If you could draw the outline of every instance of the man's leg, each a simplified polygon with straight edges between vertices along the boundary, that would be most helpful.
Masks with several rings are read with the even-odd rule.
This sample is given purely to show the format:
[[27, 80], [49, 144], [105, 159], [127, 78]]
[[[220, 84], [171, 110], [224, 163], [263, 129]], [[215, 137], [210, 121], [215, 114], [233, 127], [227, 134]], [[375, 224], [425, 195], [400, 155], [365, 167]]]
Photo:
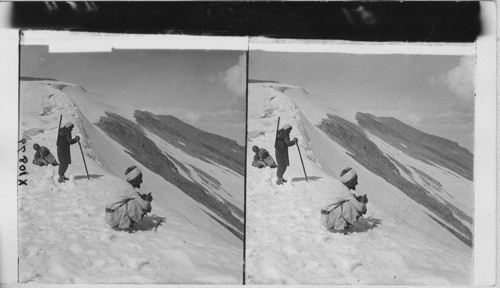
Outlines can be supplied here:
[[50, 155], [47, 155], [46, 160], [53, 166], [58, 166], [59, 164], [56, 160], [52, 154], [48, 154]]
[[284, 173], [284, 170], [285, 166], [278, 166], [277, 171], [277, 176], [280, 180], [281, 179]]
[[286, 171], [288, 166], [283, 166], [283, 171], [281, 175], [281, 180], [282, 182], [286, 182], [288, 181], [284, 179], [283, 176], [285, 172]]
[[279, 186], [280, 185], [284, 182], [282, 182], [282, 177], [286, 169], [286, 166], [278, 166], [277, 171], [277, 178], [278, 178], [276, 182]]
[[269, 156], [265, 159], [264, 160], [264, 161], [268, 166], [272, 168], [276, 168], [277, 166], [274, 160], [271, 156]]
[[59, 180], [57, 180], [61, 183], [64, 182], [67, 178], [64, 177], [64, 175], [68, 168], [69, 164], [65, 163], [60, 163], [59, 168], [58, 175], [59, 173]]
[[40, 157], [39, 159], [35, 159], [33, 162], [33, 164], [40, 166], [44, 166], [45, 164], [45, 163]]

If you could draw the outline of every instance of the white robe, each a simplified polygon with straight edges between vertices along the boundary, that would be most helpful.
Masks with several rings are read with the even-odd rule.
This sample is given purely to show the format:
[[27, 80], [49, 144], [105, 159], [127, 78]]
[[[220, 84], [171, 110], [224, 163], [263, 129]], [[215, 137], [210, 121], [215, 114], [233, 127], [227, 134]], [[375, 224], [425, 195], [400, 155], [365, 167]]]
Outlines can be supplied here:
[[139, 193], [134, 189], [135, 188], [126, 181], [119, 189], [121, 195], [105, 208], [106, 213], [105, 217], [107, 224], [114, 228], [127, 229], [132, 227], [136, 223], [140, 222], [143, 217], [146, 213], [151, 211], [151, 202], [142, 199]]
[[351, 225], [355, 224], [360, 216], [366, 213], [366, 204], [356, 200], [355, 195], [342, 183], [339, 181], [333, 186], [333, 192], [334, 198], [331, 204], [322, 208], [321, 213], [321, 221], [323, 226], [328, 229], [333, 229], [339, 231], [345, 230]]

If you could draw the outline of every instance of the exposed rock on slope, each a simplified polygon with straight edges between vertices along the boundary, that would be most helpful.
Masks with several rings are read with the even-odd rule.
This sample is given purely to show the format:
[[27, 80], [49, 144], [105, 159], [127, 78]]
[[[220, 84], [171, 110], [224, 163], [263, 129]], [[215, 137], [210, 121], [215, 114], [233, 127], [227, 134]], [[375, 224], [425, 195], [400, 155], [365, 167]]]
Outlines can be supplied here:
[[455, 142], [436, 136], [422, 132], [392, 117], [377, 117], [373, 115], [364, 113], [357, 113], [356, 118], [360, 126], [402, 151], [409, 154], [422, 161], [430, 164], [435, 163], [443, 166], [472, 181], [473, 179], [473, 154], [466, 149], [460, 146]]
[[[243, 224], [241, 220], [234, 216], [232, 208], [235, 214], [243, 215], [241, 210], [234, 206], [229, 207], [221, 200], [210, 194], [203, 186], [184, 177], [180, 174], [176, 166], [156, 145], [156, 144], [145, 135], [143, 129], [137, 124], [116, 114], [106, 112], [106, 117], [103, 117], [95, 124], [104, 131], [113, 139], [128, 149], [127, 153], [140, 163], [177, 187], [193, 199], [205, 206], [224, 219], [234, 227], [230, 231], [235, 234], [238, 238], [243, 239]], [[175, 157], [170, 156], [175, 163]]]
[[190, 154], [203, 160], [210, 160], [230, 168], [244, 176], [244, 147], [238, 145], [236, 141], [198, 129], [170, 115], [155, 115], [149, 112], [145, 112], [136, 110], [134, 116], [138, 123], [179, 149], [183, 150]]
[[[349, 151], [348, 155], [350, 156], [369, 170], [382, 178], [399, 189], [409, 197], [438, 215], [444, 220], [441, 224], [447, 229], [454, 232], [453, 234], [469, 246], [472, 246], [472, 233], [457, 217], [449, 208], [438, 199], [432, 197], [426, 189], [419, 185], [408, 180], [402, 176], [394, 163], [380, 151], [376, 144], [369, 140], [363, 130], [356, 125], [340, 117], [333, 115], [328, 115], [328, 119], [324, 119], [318, 127], [324, 131], [327, 135]], [[358, 113], [357, 118], [364, 123], [364, 126], [376, 127], [382, 133], [392, 135], [391, 132], [399, 139], [404, 140], [404, 137], [397, 132], [376, 122], [369, 122], [361, 116], [365, 114]]]

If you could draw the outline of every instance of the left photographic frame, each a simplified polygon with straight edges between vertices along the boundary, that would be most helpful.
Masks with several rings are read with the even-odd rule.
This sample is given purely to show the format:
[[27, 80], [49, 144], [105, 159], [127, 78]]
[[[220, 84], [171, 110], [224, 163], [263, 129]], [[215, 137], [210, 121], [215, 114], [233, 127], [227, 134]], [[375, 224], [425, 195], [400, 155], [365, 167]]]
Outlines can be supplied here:
[[215, 37], [120, 35], [61, 32], [26, 31], [21, 33], [19, 55], [19, 154], [25, 174], [18, 177], [26, 183], [18, 187], [18, 278], [19, 283], [180, 284], [243, 284], [246, 87], [246, 38]]

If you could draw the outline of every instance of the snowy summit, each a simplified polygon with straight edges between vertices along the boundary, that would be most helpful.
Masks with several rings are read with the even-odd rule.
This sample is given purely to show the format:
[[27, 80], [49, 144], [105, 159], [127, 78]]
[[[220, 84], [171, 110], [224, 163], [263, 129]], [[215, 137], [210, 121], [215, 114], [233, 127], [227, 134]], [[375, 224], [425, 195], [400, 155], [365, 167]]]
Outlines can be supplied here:
[[[327, 98], [310, 94], [301, 88], [270, 81], [250, 80], [248, 101], [246, 255], [246, 284], [327, 284], [470, 285], [472, 278], [473, 207], [472, 154], [451, 141], [421, 132], [395, 119], [347, 111]], [[367, 195], [366, 214], [343, 233], [336, 233], [323, 228], [320, 210], [331, 203], [340, 180], [340, 172], [347, 166], [356, 171], [359, 183], [353, 192], [357, 195]], [[308, 180], [304, 175], [299, 152], [296, 147], [288, 147], [290, 165], [286, 171], [284, 185], [276, 185], [276, 169], [251, 167], [253, 145], [274, 152], [278, 116], [281, 128], [285, 124], [291, 125], [290, 139], [297, 138]]]
[[[49, 79], [22, 78], [20, 84], [20, 135], [26, 142], [28, 185], [19, 187], [19, 281], [25, 283], [103, 283], [238, 284], [242, 282], [243, 248], [243, 234], [244, 148], [232, 140], [200, 130], [173, 117], [135, 110], [134, 116], [123, 111], [121, 106], [106, 102], [106, 97], [88, 91], [82, 87]], [[142, 172], [143, 182], [140, 188], [141, 193], [152, 193], [151, 212], [128, 233], [111, 229], [105, 222], [105, 207], [120, 194], [125, 181], [125, 169], [135, 164]], [[60, 114], [64, 122], [74, 123], [73, 135], [79, 135], [82, 153], [77, 143], [70, 146], [72, 162], [67, 173], [69, 180], [58, 184], [57, 167], [30, 164], [35, 153], [32, 147], [34, 143], [44, 146], [56, 155], [56, 143]], [[87, 179], [82, 154], [85, 158], [90, 180]]]

